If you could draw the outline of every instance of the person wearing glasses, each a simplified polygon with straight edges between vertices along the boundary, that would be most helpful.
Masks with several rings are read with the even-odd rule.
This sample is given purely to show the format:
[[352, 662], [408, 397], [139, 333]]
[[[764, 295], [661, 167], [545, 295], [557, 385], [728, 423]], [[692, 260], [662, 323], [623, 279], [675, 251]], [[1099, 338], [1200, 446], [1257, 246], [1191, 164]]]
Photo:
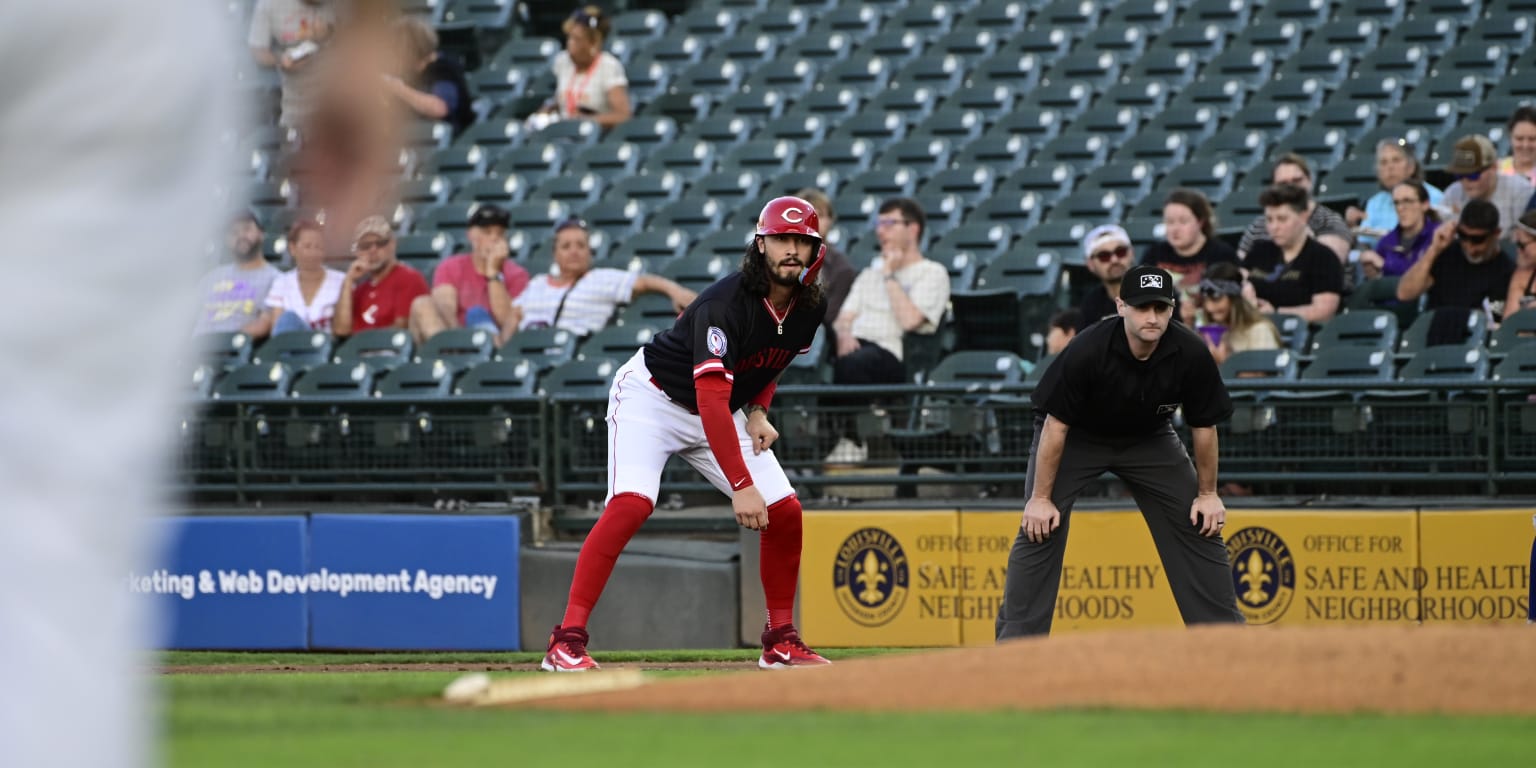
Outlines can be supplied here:
[[566, 39], [565, 50], [555, 57], [553, 67], [557, 82], [555, 97], [541, 109], [536, 126], [554, 120], [590, 119], [604, 129], [609, 129], [626, 121], [632, 116], [627, 77], [623, 65], [617, 57], [603, 50], [604, 43], [611, 30], [612, 21], [597, 5], [587, 5], [577, 9], [562, 25]]
[[[907, 380], [903, 358], [903, 335], [909, 332], [935, 334], [950, 299], [949, 274], [942, 264], [925, 258], [921, 250], [926, 228], [926, 215], [921, 206], [912, 198], [898, 197], [883, 201], [876, 217], [876, 235], [881, 251], [872, 264], [857, 276], [835, 322], [836, 346], [833, 379], [835, 385], [899, 384]], [[868, 453], [850, 419], [827, 462], [841, 464], [861, 463]]]
[[1123, 277], [1133, 264], [1134, 254], [1129, 235], [1122, 227], [1115, 225], [1101, 225], [1089, 231], [1083, 242], [1087, 270], [1100, 281], [1100, 286], [1088, 289], [1080, 306], [1081, 318], [1078, 330], [1082, 331], [1102, 319], [1117, 314], [1116, 301], [1119, 295]]
[[1140, 263], [1144, 265], [1155, 265], [1173, 274], [1187, 299], [1194, 298], [1205, 272], [1216, 263], [1237, 263], [1237, 252], [1228, 244], [1214, 237], [1214, 213], [1208, 198], [1198, 190], [1178, 188], [1169, 193], [1162, 209], [1165, 237], [1146, 248]]
[[1441, 222], [1432, 200], [1432, 193], [1427, 185], [1419, 181], [1409, 180], [1396, 185], [1392, 190], [1392, 203], [1396, 211], [1396, 225], [1379, 240], [1375, 248], [1362, 251], [1359, 260], [1366, 279], [1401, 276], [1424, 254]]
[[1527, 209], [1536, 190], [1531, 181], [1519, 175], [1507, 175], [1499, 173], [1497, 152], [1492, 142], [1484, 135], [1468, 135], [1457, 141], [1446, 171], [1458, 179], [1446, 191], [1444, 202], [1455, 213], [1460, 213], [1471, 200], [1479, 200], [1491, 203], [1499, 214], [1498, 227], [1507, 239], [1515, 231], [1514, 224]]
[[341, 338], [358, 331], [382, 328], [407, 328], [412, 304], [417, 298], [428, 294], [427, 283], [422, 274], [408, 265], [399, 262], [396, 257], [396, 243], [392, 227], [384, 216], [372, 215], [359, 222], [354, 231], [352, 249], [356, 257], [346, 271], [342, 288], [332, 321], [332, 333]]
[[1516, 258], [1516, 268], [1512, 276], [1504, 306], [1504, 317], [1507, 318], [1516, 312], [1536, 309], [1536, 211], [1527, 211], [1518, 222], [1515, 228], [1514, 241], [1517, 247]]
[[1278, 330], [1272, 322], [1252, 304], [1249, 298], [1243, 295], [1246, 283], [1240, 268], [1235, 263], [1221, 262], [1208, 268], [1199, 286], [1201, 301], [1196, 328], [1205, 339], [1212, 355], [1218, 364], [1224, 363], [1233, 353], [1251, 350], [1279, 349], [1281, 339]]
[[1292, 184], [1276, 184], [1265, 189], [1259, 197], [1263, 207], [1268, 237], [1254, 242], [1243, 263], [1252, 284], [1254, 304], [1261, 312], [1295, 314], [1312, 324], [1322, 324], [1333, 318], [1339, 309], [1344, 280], [1343, 264], [1334, 252], [1312, 237], [1308, 225], [1309, 206], [1315, 205], [1306, 189]]
[[411, 330], [418, 344], [448, 328], [479, 328], [497, 334], [497, 344], [504, 343], [518, 325], [512, 303], [530, 283], [529, 274], [523, 267], [510, 259], [507, 235], [511, 215], [504, 209], [491, 203], [477, 206], [469, 217], [466, 235], [471, 245], [471, 252], [452, 256], [442, 261], [433, 272], [433, 285], [430, 295], [416, 299], [411, 306]]
[[1425, 308], [1457, 307], [1481, 311], [1486, 305], [1506, 299], [1514, 267], [1513, 259], [1500, 245], [1499, 212], [1493, 204], [1485, 200], [1473, 199], [1466, 202], [1458, 221], [1442, 226], [1435, 232], [1425, 253], [1400, 279], [1397, 290], [1398, 300], [1412, 301], [1427, 294]]
[[[1305, 191], [1307, 196], [1303, 222], [1315, 240], [1335, 253], [1341, 263], [1346, 262], [1353, 243], [1353, 234], [1344, 218], [1327, 206], [1318, 205], [1312, 196], [1314, 179], [1310, 165], [1304, 157], [1294, 153], [1286, 153], [1276, 160], [1272, 170], [1271, 184], [1294, 186]], [[1237, 249], [1240, 262], [1245, 261], [1257, 242], [1269, 238], [1267, 217], [1262, 215], [1255, 218], [1244, 232]]]
[[1384, 139], [1376, 147], [1376, 176], [1382, 188], [1366, 200], [1364, 209], [1351, 205], [1344, 216], [1350, 225], [1359, 228], [1361, 245], [1369, 246], [1378, 245], [1378, 239], [1398, 225], [1398, 217], [1394, 199], [1394, 188], [1405, 182], [1416, 183], [1424, 187], [1431, 205], [1442, 205], [1443, 191], [1424, 183], [1422, 168], [1413, 145], [1404, 139]]
[[560, 327], [585, 337], [606, 327], [618, 305], [630, 303], [636, 293], [659, 293], [668, 296], [679, 315], [697, 297], [696, 293], [665, 277], [612, 268], [593, 268], [589, 231], [585, 222], [578, 219], [567, 219], [556, 226], [554, 244], [554, 265], [548, 274], [535, 276], [513, 303], [516, 330], [549, 327]]

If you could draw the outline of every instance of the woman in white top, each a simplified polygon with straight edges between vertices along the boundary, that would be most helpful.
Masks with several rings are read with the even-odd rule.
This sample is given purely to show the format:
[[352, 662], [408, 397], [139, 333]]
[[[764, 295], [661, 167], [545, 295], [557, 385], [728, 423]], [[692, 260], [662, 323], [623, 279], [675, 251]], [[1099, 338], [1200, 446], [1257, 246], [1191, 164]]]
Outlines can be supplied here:
[[576, 10], [562, 25], [566, 40], [565, 50], [555, 57], [553, 67], [557, 80], [557, 88], [553, 103], [547, 104], [542, 112], [551, 117], [557, 116], [561, 119], [590, 119], [606, 130], [632, 117], [627, 78], [622, 64], [617, 57], [603, 50], [603, 44], [611, 28], [611, 21], [598, 6], [588, 5]]
[[312, 220], [299, 220], [288, 232], [288, 249], [295, 263], [295, 268], [278, 276], [270, 288], [265, 304], [267, 309], [259, 321], [261, 325], [259, 336], [280, 334], [292, 331], [330, 331], [335, 306], [340, 297], [344, 279], [343, 272], [325, 267], [324, 233], [321, 225]]

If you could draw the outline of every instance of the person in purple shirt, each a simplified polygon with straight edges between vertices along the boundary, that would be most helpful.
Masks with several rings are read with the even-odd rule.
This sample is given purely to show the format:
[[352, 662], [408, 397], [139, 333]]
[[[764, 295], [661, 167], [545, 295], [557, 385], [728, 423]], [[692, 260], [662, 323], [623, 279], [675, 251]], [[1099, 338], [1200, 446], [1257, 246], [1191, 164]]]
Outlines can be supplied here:
[[1391, 189], [1392, 201], [1398, 217], [1398, 225], [1381, 238], [1375, 249], [1363, 251], [1359, 257], [1365, 277], [1369, 279], [1386, 276], [1401, 276], [1416, 262], [1429, 246], [1435, 231], [1441, 224], [1438, 214], [1432, 207], [1427, 187], [1419, 181], [1404, 181]]

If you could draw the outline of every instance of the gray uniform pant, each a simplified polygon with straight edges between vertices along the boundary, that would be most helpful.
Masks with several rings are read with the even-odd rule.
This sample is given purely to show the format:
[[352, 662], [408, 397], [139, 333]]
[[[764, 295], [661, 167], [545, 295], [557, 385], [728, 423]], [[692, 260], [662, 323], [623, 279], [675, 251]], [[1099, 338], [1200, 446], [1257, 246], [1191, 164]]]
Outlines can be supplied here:
[[[1181, 441], [1170, 426], [1160, 433], [1132, 438], [1104, 437], [1076, 430], [1068, 431], [1051, 498], [1061, 513], [1060, 526], [1046, 541], [1032, 544], [1021, 528], [1009, 556], [1002, 607], [996, 622], [996, 640], [1050, 633], [1070, 526], [1072, 505], [1086, 486], [1107, 471], [1119, 477], [1130, 490], [1147, 523], [1184, 623], [1244, 623], [1236, 604], [1234, 583], [1223, 538], [1202, 536], [1189, 520], [1190, 508], [1198, 489], [1195, 469]], [[1026, 481], [1026, 499], [1033, 491], [1038, 447], [1044, 420], [1036, 422]]]

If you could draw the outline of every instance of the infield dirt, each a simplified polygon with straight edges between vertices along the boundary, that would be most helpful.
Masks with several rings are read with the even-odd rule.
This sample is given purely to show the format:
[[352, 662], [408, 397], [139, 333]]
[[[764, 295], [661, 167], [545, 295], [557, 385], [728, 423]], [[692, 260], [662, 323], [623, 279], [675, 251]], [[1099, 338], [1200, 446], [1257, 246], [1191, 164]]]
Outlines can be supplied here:
[[699, 712], [785, 710], [894, 711], [1083, 708], [1171, 709], [1234, 712], [1536, 714], [1536, 626], [1462, 627], [1265, 628], [1224, 626], [1121, 633], [1084, 633], [1025, 640], [1000, 646], [934, 651], [844, 661], [822, 668], [661, 680], [635, 690], [547, 699], [515, 706], [587, 710], [670, 710]]

